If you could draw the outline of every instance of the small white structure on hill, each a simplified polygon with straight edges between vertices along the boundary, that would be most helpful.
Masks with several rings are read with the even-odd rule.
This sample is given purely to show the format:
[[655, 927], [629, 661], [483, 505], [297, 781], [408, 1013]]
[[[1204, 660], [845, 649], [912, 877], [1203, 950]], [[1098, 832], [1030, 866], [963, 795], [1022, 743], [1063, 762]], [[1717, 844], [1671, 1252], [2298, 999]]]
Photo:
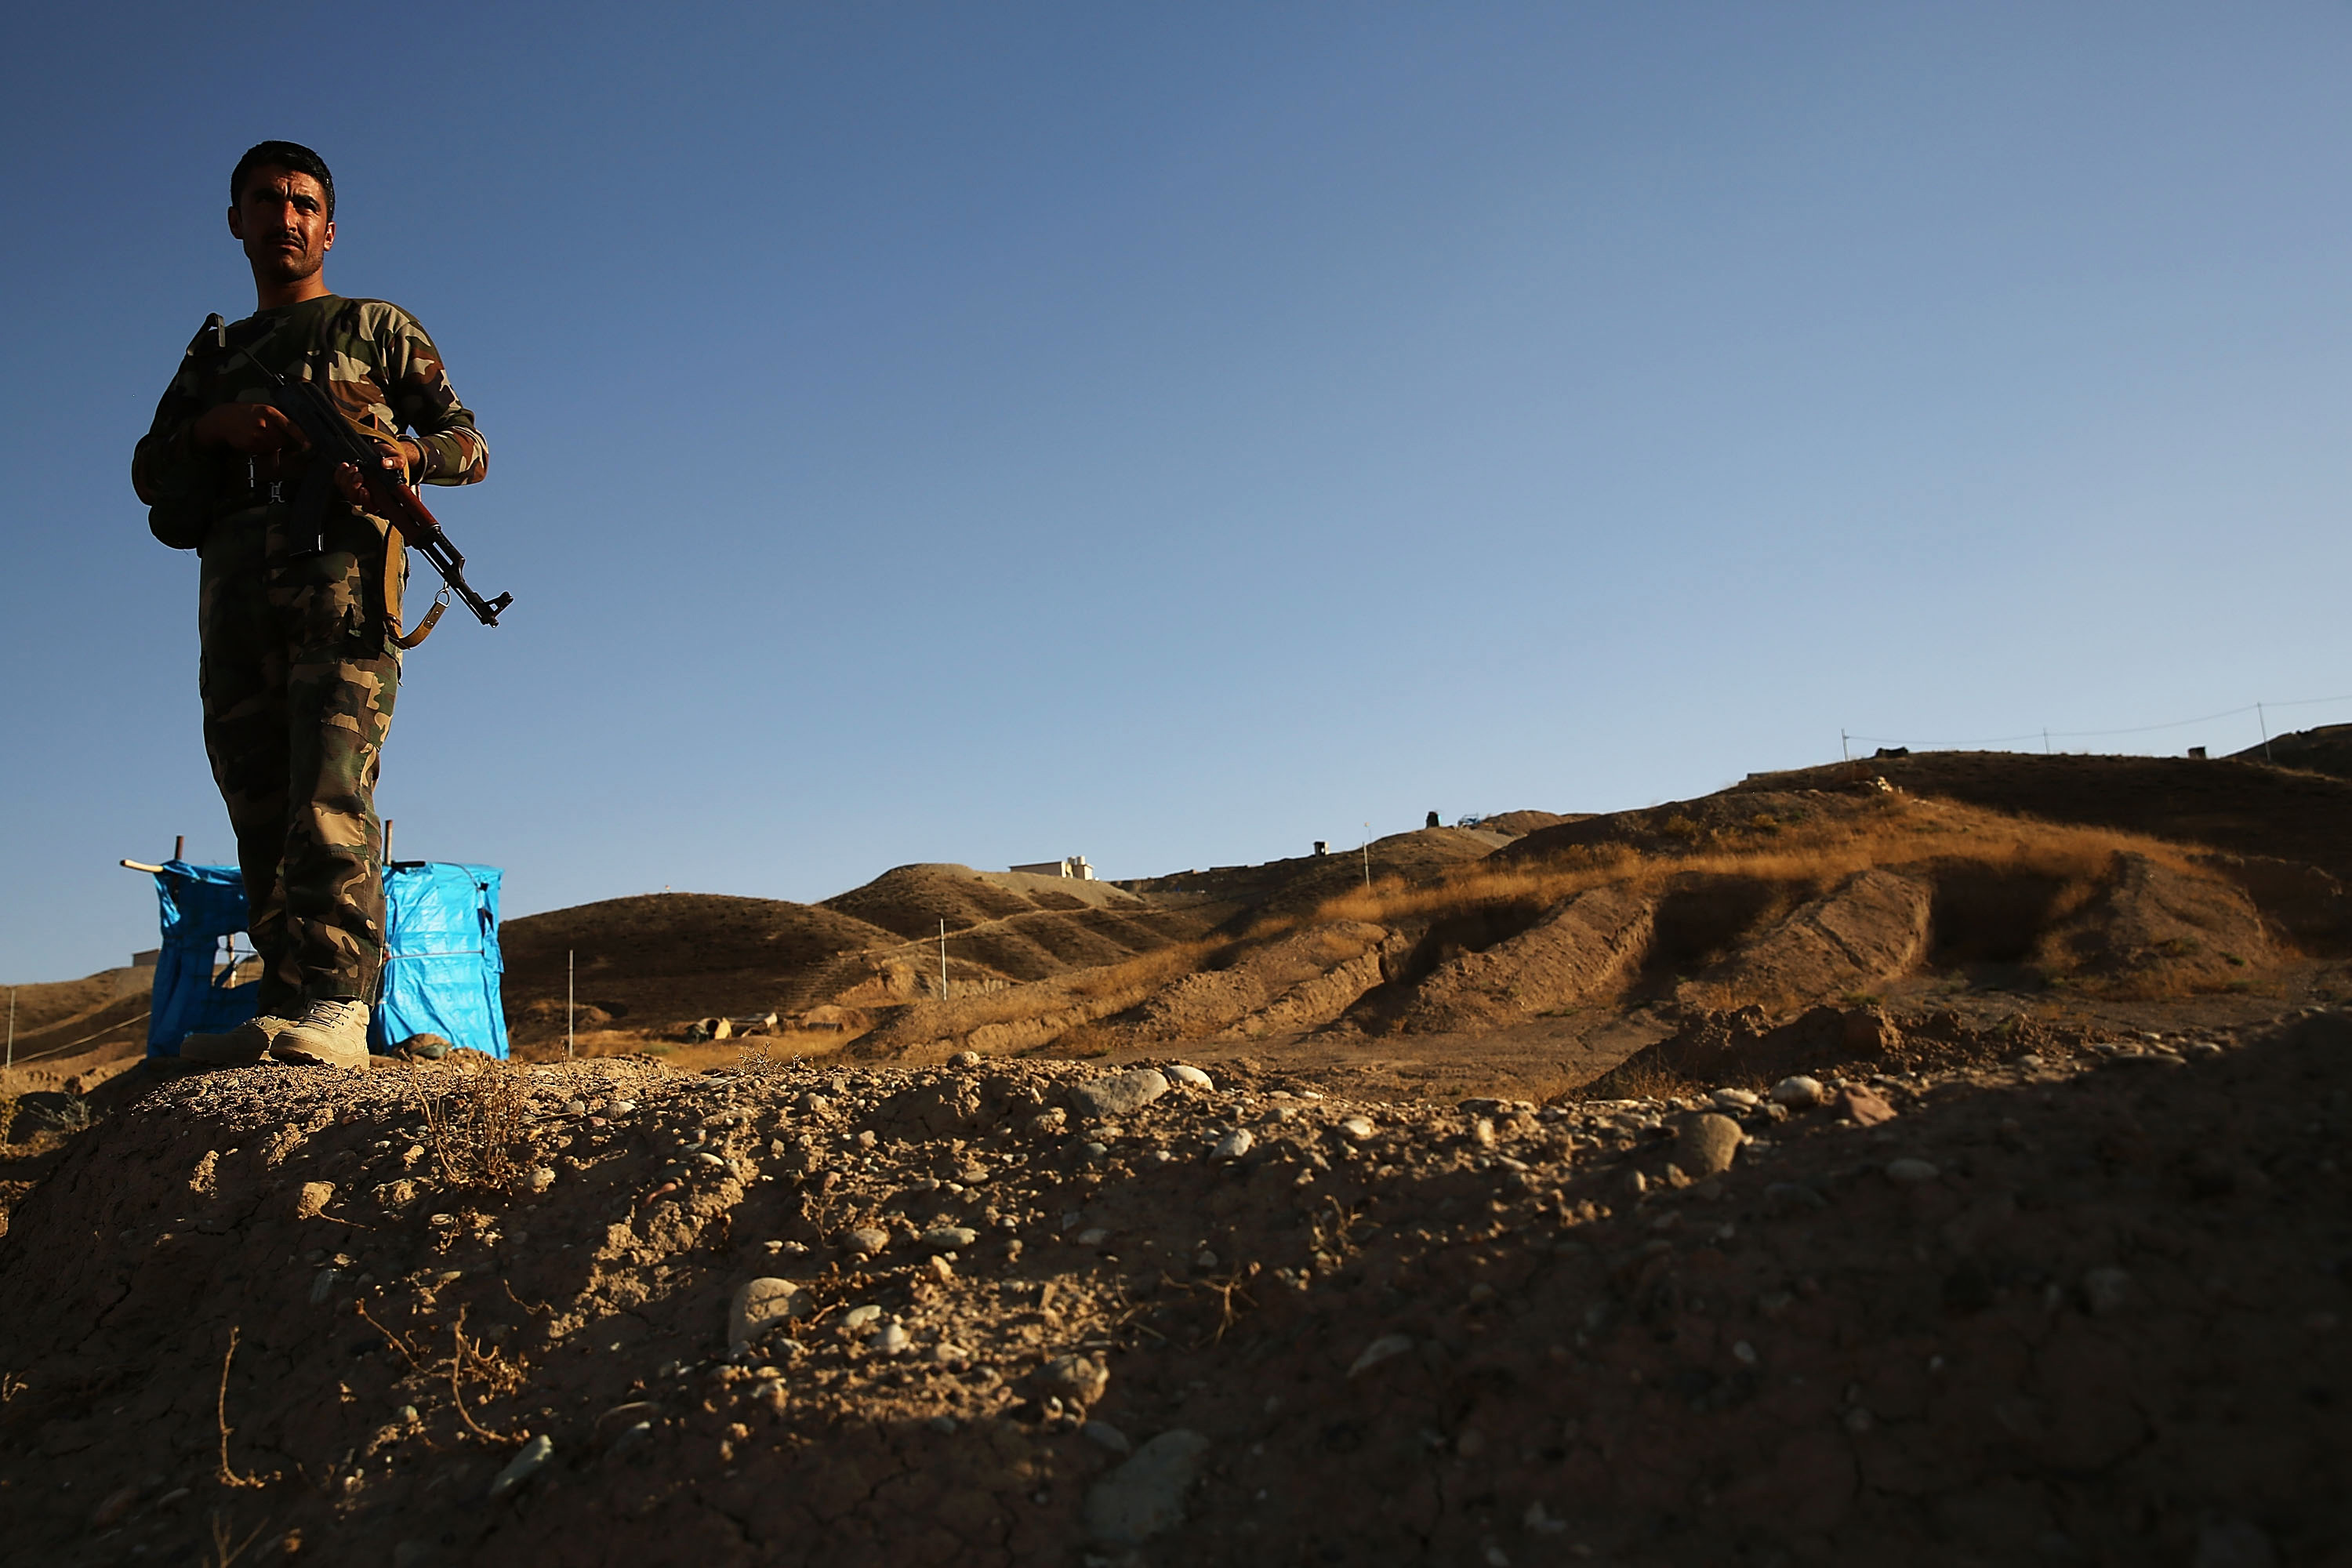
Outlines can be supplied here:
[[1007, 868], [1013, 873], [1090, 880], [1095, 879], [1094, 869], [1083, 856], [1073, 856], [1056, 861], [1015, 865]]

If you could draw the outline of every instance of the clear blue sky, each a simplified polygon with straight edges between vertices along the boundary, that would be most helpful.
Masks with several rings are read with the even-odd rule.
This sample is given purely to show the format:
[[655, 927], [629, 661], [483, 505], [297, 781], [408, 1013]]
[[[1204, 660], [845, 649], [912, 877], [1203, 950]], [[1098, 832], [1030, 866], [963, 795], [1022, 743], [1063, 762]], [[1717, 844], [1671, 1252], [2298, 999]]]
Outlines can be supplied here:
[[[496, 631], [455, 616], [409, 663], [379, 796], [404, 854], [504, 865], [511, 914], [662, 888], [817, 900], [913, 859], [998, 865], [1082, 851], [1112, 877], [1265, 858], [1475, 810], [1634, 806], [1837, 754], [1840, 730], [1921, 742], [2149, 723], [2352, 689], [2346, 641], [2352, 11], [2331, 5], [905, 5], [782, 6], [45, 6], [5, 24], [0, 540], [0, 981], [77, 975], [152, 942], [152, 893], [117, 857], [231, 856], [197, 733], [194, 559], [152, 543], [127, 482], [128, 451], [198, 321], [251, 309], [251, 283], [220, 216], [235, 157], [265, 136], [316, 145], [339, 177], [335, 289], [401, 301], [432, 330], [492, 447], [488, 483], [437, 496], [483, 586], [518, 600]], [[2252, 743], [2253, 715], [2098, 744], [2151, 752]], [[2352, 719], [2346, 704], [2289, 710], [2290, 725]]]

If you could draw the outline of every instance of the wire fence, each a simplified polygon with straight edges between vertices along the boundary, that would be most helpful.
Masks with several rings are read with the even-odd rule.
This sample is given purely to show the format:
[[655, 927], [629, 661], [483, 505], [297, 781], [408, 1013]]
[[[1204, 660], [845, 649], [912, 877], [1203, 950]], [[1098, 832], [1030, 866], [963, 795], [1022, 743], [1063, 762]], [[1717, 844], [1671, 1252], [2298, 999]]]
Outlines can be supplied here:
[[2263, 745], [2272, 739], [2267, 715], [2270, 710], [2352, 704], [2352, 695], [2277, 701], [2260, 700], [2215, 713], [2138, 726], [2090, 730], [2045, 729], [2006, 735], [1966, 740], [1930, 740], [1864, 734], [1841, 731], [1842, 742], [1849, 758], [1854, 744], [1903, 746], [1920, 751], [2006, 749], [2039, 741], [2044, 751], [2053, 751], [2058, 741], [2107, 739], [2174, 731], [2255, 715]]

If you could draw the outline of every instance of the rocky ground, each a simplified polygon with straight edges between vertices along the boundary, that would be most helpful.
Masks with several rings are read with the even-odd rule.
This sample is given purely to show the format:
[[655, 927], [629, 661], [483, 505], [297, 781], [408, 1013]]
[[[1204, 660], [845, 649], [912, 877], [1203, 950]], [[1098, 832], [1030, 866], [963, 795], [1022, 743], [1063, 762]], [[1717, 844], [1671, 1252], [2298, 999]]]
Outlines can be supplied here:
[[504, 1068], [465, 1060], [347, 1079], [277, 1068], [109, 1084], [89, 1128], [46, 1133], [0, 1248], [0, 1511], [12, 1560], [60, 1563], [2349, 1563], [2352, 1232], [2340, 1153], [2352, 1103], [2352, 1019], [2321, 1012], [2164, 1038], [2031, 1026], [1909, 1040], [1898, 1027], [1816, 1036], [1805, 1083], [1644, 1098], [1447, 1103], [1345, 1098], [1336, 1081], [1262, 1066], [1000, 1061], [854, 1068], [740, 1062], [698, 1075], [637, 1059]]

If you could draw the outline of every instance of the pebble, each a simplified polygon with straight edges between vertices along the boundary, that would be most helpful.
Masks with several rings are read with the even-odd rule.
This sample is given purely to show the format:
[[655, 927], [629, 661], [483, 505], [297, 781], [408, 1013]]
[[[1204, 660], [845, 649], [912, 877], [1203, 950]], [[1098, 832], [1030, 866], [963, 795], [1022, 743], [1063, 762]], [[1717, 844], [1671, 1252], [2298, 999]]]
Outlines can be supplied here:
[[1896, 1113], [1885, 1099], [1871, 1089], [1851, 1086], [1840, 1090], [1832, 1107], [1838, 1114], [1851, 1120], [1860, 1126], [1873, 1126], [1893, 1120]]
[[1205, 1091], [1213, 1091], [1214, 1084], [1211, 1075], [1202, 1069], [1186, 1064], [1175, 1064], [1164, 1069], [1167, 1077], [1175, 1084]]
[[843, 1314], [839, 1324], [845, 1332], [855, 1333], [877, 1321], [882, 1317], [882, 1309], [877, 1305], [869, 1304], [852, 1308]]
[[1041, 1378], [1058, 1396], [1083, 1405], [1090, 1405], [1099, 1401], [1107, 1389], [1109, 1376], [1108, 1369], [1098, 1359], [1072, 1353], [1054, 1357], [1046, 1362], [1041, 1371]]
[[1133, 1445], [1127, 1436], [1118, 1428], [1105, 1421], [1088, 1419], [1079, 1428], [1082, 1436], [1110, 1452], [1124, 1457], [1133, 1453]]
[[1338, 1123], [1339, 1131], [1351, 1141], [1361, 1142], [1373, 1136], [1375, 1130], [1373, 1122], [1368, 1118], [1360, 1115], [1347, 1117]]
[[634, 1112], [637, 1108], [635, 1102], [626, 1100], [617, 1100], [611, 1102], [607, 1109], [607, 1114], [613, 1117], [621, 1117]]
[[336, 1189], [332, 1184], [325, 1182], [310, 1182], [300, 1184], [295, 1195], [295, 1218], [307, 1219], [319, 1215], [333, 1199]]
[[98, 1505], [89, 1521], [89, 1528], [102, 1530], [112, 1524], [125, 1514], [137, 1500], [140, 1489], [136, 1485], [123, 1487], [111, 1493]]
[[1212, 1154], [1212, 1160], [1222, 1161], [1237, 1160], [1247, 1154], [1254, 1146], [1255, 1138], [1245, 1129], [1236, 1129], [1224, 1136], [1216, 1145]]
[[1470, 1131], [1472, 1142], [1483, 1149], [1492, 1149], [1496, 1142], [1496, 1131], [1491, 1119], [1480, 1118], [1474, 1121]]
[[1747, 1135], [1734, 1120], [1718, 1113], [1708, 1112], [1694, 1116], [1685, 1122], [1678, 1136], [1674, 1163], [1692, 1180], [1703, 1180], [1727, 1171]]
[[1885, 1168], [1885, 1173], [1891, 1181], [1903, 1185], [1920, 1185], [1937, 1180], [1941, 1173], [1939, 1168], [1930, 1162], [1919, 1158], [1906, 1157], [1893, 1160]]
[[1411, 1336], [1402, 1333], [1392, 1333], [1377, 1339], [1368, 1345], [1350, 1365], [1346, 1375], [1352, 1378], [1382, 1363], [1412, 1350], [1413, 1342]]
[[2089, 1270], [2084, 1277], [2082, 1287], [2084, 1304], [2095, 1316], [2109, 1316], [2123, 1310], [2130, 1304], [2133, 1294], [2133, 1279], [2128, 1272], [2119, 1268], [2106, 1267]]
[[1076, 1238], [1078, 1245], [1088, 1247], [1100, 1247], [1109, 1239], [1110, 1231], [1103, 1227], [1090, 1227], [1079, 1232]]
[[491, 1482], [487, 1496], [491, 1500], [497, 1500], [520, 1489], [551, 1458], [553, 1447], [551, 1438], [543, 1434], [530, 1439]]
[[1184, 1500], [1212, 1445], [1200, 1433], [1178, 1427], [1152, 1438], [1091, 1488], [1085, 1501], [1085, 1520], [1090, 1538], [1112, 1545], [1136, 1546], [1183, 1521]]
[[531, 1168], [526, 1175], [524, 1184], [531, 1194], [543, 1194], [550, 1190], [556, 1181], [557, 1173], [551, 1166], [541, 1164]]
[[978, 1232], [969, 1227], [950, 1226], [939, 1226], [925, 1231], [920, 1237], [920, 1245], [927, 1249], [935, 1252], [958, 1250], [971, 1247], [978, 1240]]
[[971, 1068], [980, 1066], [982, 1059], [979, 1052], [967, 1049], [954, 1053], [949, 1059], [949, 1065], [961, 1068]]
[[332, 1266], [320, 1269], [315, 1277], [309, 1294], [310, 1300], [312, 1305], [321, 1305], [328, 1300], [337, 1281], [341, 1277], [341, 1271]]
[[792, 1316], [802, 1288], [791, 1281], [775, 1278], [757, 1278], [746, 1283], [734, 1293], [727, 1318], [727, 1339], [731, 1350], [739, 1351]]
[[1132, 1113], [1171, 1091], [1169, 1079], [1157, 1069], [1140, 1068], [1111, 1075], [1077, 1087], [1073, 1095], [1080, 1112], [1097, 1118]]
[[565, 1114], [575, 1118], [586, 1115], [588, 1108], [584, 1100], [575, 1098], [566, 1102]]
[[1796, 1075], [1783, 1079], [1771, 1089], [1769, 1098], [1772, 1102], [1791, 1109], [1808, 1109], [1820, 1105], [1827, 1096], [1826, 1089], [1818, 1079], [1807, 1075]]
[[882, 1354], [896, 1355], [902, 1353], [911, 1346], [911, 1336], [900, 1324], [887, 1324], [869, 1341], [869, 1348]]
[[847, 1232], [843, 1238], [844, 1247], [865, 1257], [877, 1256], [887, 1248], [889, 1238], [887, 1231], [875, 1227], [857, 1227]]
[[1726, 1110], [1751, 1110], [1759, 1103], [1759, 1097], [1751, 1091], [1734, 1088], [1723, 1088], [1713, 1090], [1710, 1098], [1713, 1104]]

